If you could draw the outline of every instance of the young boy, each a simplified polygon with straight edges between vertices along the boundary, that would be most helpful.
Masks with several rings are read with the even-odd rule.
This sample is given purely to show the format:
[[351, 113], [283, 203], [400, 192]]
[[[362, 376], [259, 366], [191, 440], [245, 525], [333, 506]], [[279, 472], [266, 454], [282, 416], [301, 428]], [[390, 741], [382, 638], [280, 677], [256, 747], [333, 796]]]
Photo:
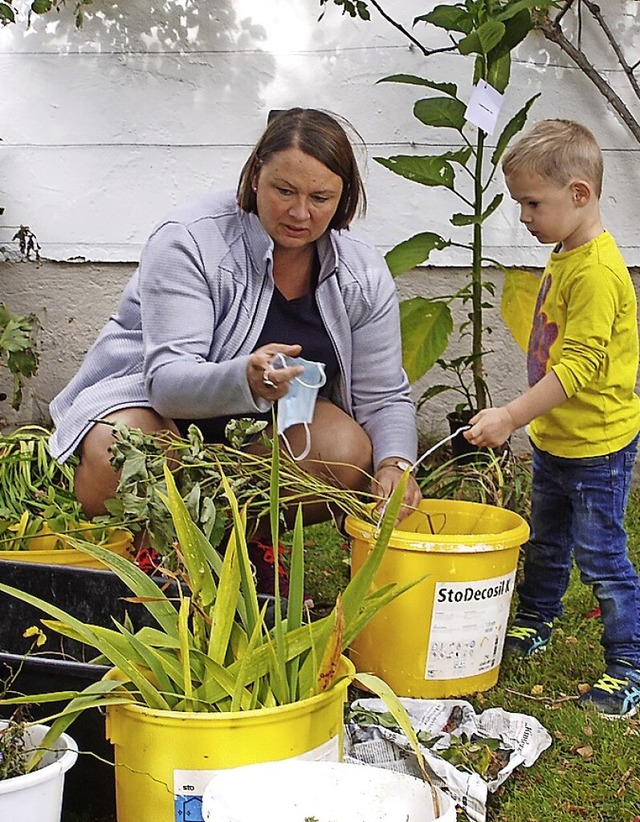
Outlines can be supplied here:
[[527, 425], [533, 449], [532, 536], [525, 548], [524, 577], [518, 588], [518, 611], [505, 643], [505, 653], [526, 658], [547, 645], [568, 584], [573, 554], [583, 582], [591, 586], [600, 606], [606, 672], [578, 701], [582, 706], [591, 705], [607, 717], [630, 717], [640, 708], [640, 584], [628, 556], [623, 523], [640, 429], [640, 399], [634, 391], [638, 365], [638, 338], [635, 293], [631, 278], [613, 238], [602, 226], [599, 210], [602, 175], [602, 154], [591, 132], [578, 123], [558, 119], [539, 122], [507, 151], [501, 164], [510, 194], [520, 207], [520, 219], [538, 241], [555, 246], [541, 280], [528, 347], [528, 391], [506, 405], [479, 411], [465, 435], [474, 445], [498, 447], [517, 429]]

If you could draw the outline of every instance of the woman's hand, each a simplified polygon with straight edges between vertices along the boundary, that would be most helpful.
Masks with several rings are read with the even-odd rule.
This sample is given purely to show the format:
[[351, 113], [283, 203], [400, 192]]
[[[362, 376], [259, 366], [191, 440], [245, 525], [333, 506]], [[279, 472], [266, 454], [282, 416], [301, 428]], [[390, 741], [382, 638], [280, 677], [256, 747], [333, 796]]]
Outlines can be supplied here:
[[270, 343], [257, 349], [251, 354], [247, 368], [247, 379], [254, 398], [261, 398], [269, 402], [275, 402], [285, 395], [289, 389], [290, 381], [304, 371], [303, 366], [278, 367], [274, 368], [274, 359], [277, 354], [292, 357], [298, 356], [301, 351], [301, 345], [289, 345], [277, 343]]
[[[385, 463], [384, 460], [375, 474], [373, 492], [377, 496], [383, 498], [379, 504], [380, 509], [384, 506], [403, 476], [404, 470], [392, 462]], [[399, 511], [397, 521], [399, 522], [413, 512], [419, 505], [422, 498], [422, 494], [414, 476], [410, 473], [403, 498], [403, 503]]]

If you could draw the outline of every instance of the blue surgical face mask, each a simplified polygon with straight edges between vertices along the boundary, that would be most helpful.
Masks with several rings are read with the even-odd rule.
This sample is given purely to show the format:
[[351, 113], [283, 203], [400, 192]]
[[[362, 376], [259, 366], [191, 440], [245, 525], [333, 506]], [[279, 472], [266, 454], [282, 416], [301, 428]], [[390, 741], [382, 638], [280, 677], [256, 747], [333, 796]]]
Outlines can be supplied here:
[[[278, 401], [277, 423], [278, 431], [294, 460], [302, 460], [308, 455], [311, 447], [309, 425], [312, 422], [318, 391], [326, 383], [325, 367], [324, 363], [305, 360], [301, 357], [291, 358], [278, 353], [271, 364], [274, 368], [300, 365], [304, 367], [304, 372], [291, 380], [287, 394]], [[306, 445], [302, 453], [297, 456], [293, 454], [291, 447], [284, 433], [287, 429], [296, 424], [303, 424], [306, 432]]]

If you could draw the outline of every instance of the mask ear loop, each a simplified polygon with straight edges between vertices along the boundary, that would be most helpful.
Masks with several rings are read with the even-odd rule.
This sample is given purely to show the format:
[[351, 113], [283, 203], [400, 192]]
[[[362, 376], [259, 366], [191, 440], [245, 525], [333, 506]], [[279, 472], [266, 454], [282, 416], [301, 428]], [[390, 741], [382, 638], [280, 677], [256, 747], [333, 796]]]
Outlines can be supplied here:
[[[448, 435], [426, 450], [407, 470], [411, 473], [432, 453], [463, 432], [470, 429], [472, 425], [463, 425], [454, 432]], [[380, 532], [382, 522], [389, 502], [389, 497], [385, 502], [381, 510], [378, 522], [374, 531], [374, 536], [377, 538]]]
[[324, 363], [316, 362], [320, 376], [319, 381], [315, 384], [305, 382], [300, 376], [294, 378], [302, 385], [305, 387], [313, 389], [318, 389], [323, 386], [326, 382], [325, 368]]
[[311, 448], [311, 440], [309, 426], [306, 422], [302, 423], [305, 430], [305, 446], [302, 452], [296, 456], [293, 452], [292, 448], [284, 432], [280, 433], [280, 436], [284, 442], [290, 455], [294, 461], [298, 462], [303, 460], [309, 455]]

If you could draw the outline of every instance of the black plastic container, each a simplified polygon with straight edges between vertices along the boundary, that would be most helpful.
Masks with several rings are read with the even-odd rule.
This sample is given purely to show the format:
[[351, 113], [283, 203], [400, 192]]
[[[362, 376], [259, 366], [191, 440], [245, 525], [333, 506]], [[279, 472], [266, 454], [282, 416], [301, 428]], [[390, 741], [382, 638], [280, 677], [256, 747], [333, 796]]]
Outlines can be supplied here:
[[[33, 654], [26, 655], [33, 641], [23, 636], [25, 630], [47, 616], [38, 609], [18, 599], [0, 592], [0, 679], [5, 680], [11, 672], [20, 671], [11, 689], [26, 694], [81, 690], [104, 676], [110, 667], [91, 663], [96, 650], [45, 629], [48, 637], [47, 644]], [[0, 582], [32, 594], [60, 608], [86, 623], [113, 627], [113, 618], [120, 622], [128, 615], [135, 630], [155, 622], [143, 604], [126, 602], [131, 590], [111, 571], [64, 566], [0, 560]], [[68, 730], [81, 751], [77, 762], [65, 777], [63, 820], [90, 819], [94, 822], [115, 822], [115, 784], [113, 768], [113, 746], [106, 740], [104, 714], [97, 709], [90, 709], [81, 713]], [[37, 720], [49, 716], [57, 710], [58, 703], [46, 703], [30, 707], [30, 717]], [[178, 601], [176, 584], [159, 575], [154, 581], [171, 597]], [[274, 597], [259, 594], [259, 603], [268, 605], [265, 619], [268, 626], [274, 622]], [[11, 705], [0, 710], [0, 717], [7, 718], [11, 713]], [[282, 615], [286, 616], [286, 599], [282, 599]]]
[[[95, 650], [46, 630], [48, 642], [34, 654], [25, 655], [33, 641], [22, 636], [30, 625], [40, 625], [40, 619], [46, 616], [38, 609], [4, 593], [0, 593], [0, 678], [6, 680], [10, 673], [20, 671], [11, 689], [26, 694], [73, 690], [81, 690], [104, 675], [109, 667], [90, 663]], [[0, 581], [46, 600], [85, 622], [112, 627], [112, 617], [121, 622], [127, 612], [135, 628], [153, 624], [153, 620], [143, 605], [124, 601], [131, 592], [112, 571], [22, 562], [0, 561]], [[103, 820], [115, 818], [115, 789], [113, 767], [98, 758], [113, 762], [113, 749], [105, 737], [104, 716], [97, 708], [81, 713], [68, 730], [81, 751], [77, 762], [65, 777], [65, 785], [63, 817], [81, 812], [86, 819]], [[57, 703], [45, 703], [30, 707], [30, 718], [40, 719], [55, 712]], [[5, 706], [0, 715], [5, 718], [11, 714], [11, 706]]]
[[450, 412], [447, 416], [451, 435], [456, 434], [451, 441], [451, 451], [458, 464], [467, 464], [479, 462], [488, 462], [493, 454], [502, 455], [508, 448], [508, 444], [492, 449], [485, 447], [473, 445], [464, 437], [464, 433], [461, 429], [467, 430], [470, 426], [470, 419], [475, 415], [475, 411], [464, 410], [460, 412]]

